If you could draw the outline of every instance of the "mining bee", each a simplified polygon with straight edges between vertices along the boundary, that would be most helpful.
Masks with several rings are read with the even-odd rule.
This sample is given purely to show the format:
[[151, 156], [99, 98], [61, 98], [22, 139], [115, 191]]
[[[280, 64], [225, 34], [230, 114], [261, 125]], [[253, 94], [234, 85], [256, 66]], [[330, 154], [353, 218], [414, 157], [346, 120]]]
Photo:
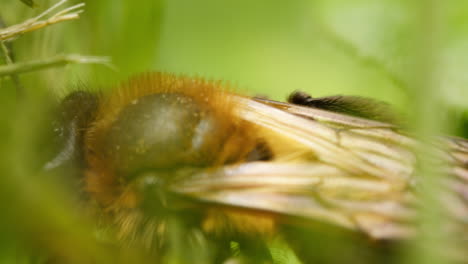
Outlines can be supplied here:
[[[60, 146], [55, 156], [45, 164], [44, 169], [50, 171], [73, 168], [79, 180], [79, 189], [86, 204], [95, 209], [97, 218], [114, 228], [120, 244], [137, 244], [144, 247], [163, 263], [167, 258], [171, 239], [170, 228], [173, 220], [183, 226], [184, 243], [203, 240], [214, 249], [208, 259], [214, 263], [276, 263], [267, 243], [279, 237], [287, 243], [303, 263], [377, 262], [379, 254], [386, 254], [385, 261], [389, 262], [394, 242], [411, 238], [414, 234], [415, 207], [417, 203], [414, 193], [413, 171], [417, 160], [412, 150], [418, 142], [401, 132], [397, 124], [386, 122], [394, 119], [392, 115], [377, 111], [381, 104], [358, 97], [336, 97], [314, 98], [302, 92], [294, 92], [287, 103], [236, 94], [219, 82], [162, 73], [147, 73], [133, 78], [108, 92], [94, 93], [83, 91], [73, 92], [62, 100], [54, 126]], [[454, 233], [466, 229], [467, 217], [459, 207], [467, 211], [468, 140], [443, 138], [436, 144], [448, 146], [433, 159], [446, 161], [448, 195], [443, 199], [447, 201], [447, 212], [457, 223], [449, 227]], [[180, 263], [192, 263], [196, 261], [184, 259]], [[335, 243], [335, 247], [328, 247], [328, 243]], [[336, 247], [337, 240], [340, 247], [338, 253]], [[233, 242], [237, 251], [233, 254]]]

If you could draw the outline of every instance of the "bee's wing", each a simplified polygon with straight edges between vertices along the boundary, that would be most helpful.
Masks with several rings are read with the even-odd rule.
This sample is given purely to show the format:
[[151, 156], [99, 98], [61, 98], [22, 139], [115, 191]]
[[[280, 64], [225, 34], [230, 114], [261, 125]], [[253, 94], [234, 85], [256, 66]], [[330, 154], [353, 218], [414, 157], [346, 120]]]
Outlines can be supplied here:
[[416, 144], [414, 140], [397, 132], [395, 126], [384, 123], [312, 108], [297, 106], [283, 103], [281, 107], [237, 97], [238, 115], [243, 119], [256, 125], [260, 130], [259, 134], [265, 134], [266, 139], [274, 145], [275, 141], [280, 140], [291, 146], [295, 145], [300, 150], [309, 152], [306, 159], [312, 159], [342, 169], [347, 172], [358, 177], [368, 177], [391, 181], [395, 183], [406, 185], [409, 177], [413, 170], [412, 166], [415, 161], [415, 156], [409, 149]]
[[[332, 129], [334, 132], [328, 133], [328, 139], [349, 150], [354, 152], [364, 149], [368, 152], [373, 152], [379, 155], [390, 156], [394, 159], [401, 161], [406, 161], [406, 164], [413, 165], [416, 161], [412, 150], [420, 143], [400, 131], [397, 125], [385, 123], [378, 121], [366, 119], [315, 108], [262, 99], [254, 99], [262, 104], [257, 104], [253, 102], [244, 101], [244, 105], [246, 105], [250, 108], [242, 113], [248, 117], [253, 115], [248, 113], [250, 110], [255, 111], [265, 108], [262, 115], [268, 115], [268, 108], [261, 105], [264, 104], [310, 121], [300, 120], [297, 119], [289, 123], [293, 128], [299, 126], [307, 126], [311, 123], [315, 123], [315, 127], [321, 127], [320, 131], [324, 131]], [[436, 154], [435, 161], [443, 164], [447, 164], [452, 167], [447, 168], [452, 173], [463, 179], [468, 180], [468, 140], [455, 137], [441, 137], [434, 140], [433, 145], [433, 152]], [[270, 114], [276, 115], [280, 112], [275, 111]], [[333, 140], [334, 133], [337, 139]], [[286, 114], [281, 118], [287, 118]]]
[[268, 162], [252, 162], [222, 168], [222, 169], [199, 174], [181, 183], [174, 184], [172, 190], [180, 194], [187, 195], [200, 201], [248, 210], [260, 211], [278, 216], [295, 217], [308, 221], [320, 221], [354, 230], [361, 230], [375, 238], [398, 238], [410, 236], [412, 231], [401, 222], [410, 218], [413, 213], [410, 208], [405, 205], [404, 200], [409, 198], [394, 190], [394, 186], [387, 182], [377, 180], [353, 178], [348, 176], [346, 172], [329, 165], [319, 163], [299, 164]]
[[[313, 119], [318, 121], [336, 125], [341, 126], [346, 126], [356, 128], [367, 128], [371, 127], [392, 128], [396, 128], [396, 125], [391, 124], [375, 120], [371, 120], [367, 119], [354, 115], [348, 115], [345, 113], [335, 112], [319, 108], [299, 105], [275, 101], [266, 99], [258, 98], [254, 98], [253, 100], [262, 104], [270, 106], [298, 116]], [[252, 102], [253, 103], [248, 103], [253, 107], [262, 107], [258, 105]], [[366, 98], [360, 98], [361, 102], [367, 100]], [[373, 111], [381, 111], [378, 109], [373, 109]], [[374, 104], [377, 102], [370, 101]]]
[[[278, 215], [299, 217], [306, 220], [323, 221], [354, 230], [360, 230], [375, 238], [401, 238], [411, 236], [413, 232], [410, 223], [414, 218], [417, 201], [411, 190], [414, 184], [413, 169], [416, 159], [411, 150], [418, 142], [398, 132], [394, 125], [358, 118], [321, 110], [269, 101], [265, 103], [241, 97], [234, 97], [238, 106], [237, 113], [242, 119], [253, 123], [259, 128], [259, 132], [272, 147], [278, 144], [287, 145], [286, 151], [279, 148], [279, 153], [273, 160], [265, 162], [253, 162], [229, 166], [195, 175], [173, 185], [173, 191], [202, 201], [252, 210], [257, 210]], [[438, 148], [433, 160], [441, 160], [450, 165], [444, 167], [451, 173], [446, 182], [451, 192], [444, 193], [442, 198], [447, 204], [448, 210], [458, 222], [468, 222], [468, 176], [468, 143], [460, 139], [441, 139], [447, 145], [449, 150], [443, 151]]]

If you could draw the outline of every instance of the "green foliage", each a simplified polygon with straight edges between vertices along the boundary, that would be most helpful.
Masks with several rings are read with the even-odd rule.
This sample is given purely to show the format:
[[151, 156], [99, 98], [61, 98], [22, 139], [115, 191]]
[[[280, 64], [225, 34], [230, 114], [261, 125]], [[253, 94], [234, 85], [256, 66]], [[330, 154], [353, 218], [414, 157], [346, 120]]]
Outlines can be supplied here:
[[32, 0], [19, 0], [28, 6], [31, 7], [35, 7], [36, 5], [36, 3]]
[[[37, 131], [43, 126], [52, 95], [61, 97], [82, 83], [90, 90], [105, 88], [138, 72], [156, 70], [222, 80], [235, 84], [241, 92], [252, 95], [262, 95], [281, 100], [294, 90], [302, 90], [317, 96], [341, 94], [372, 97], [389, 103], [411, 119], [415, 133], [425, 138], [438, 132], [468, 137], [468, 80], [465, 73], [468, 68], [468, 2], [460, 0], [438, 3], [434, 1], [374, 0], [296, 0], [292, 1], [250, 0], [227, 1], [211, 0], [186, 1], [182, 0], [87, 0], [85, 10], [80, 19], [49, 26], [39, 31], [30, 32], [10, 41], [14, 62], [24, 63], [37, 60], [47, 60], [61, 54], [86, 54], [109, 57], [116, 69], [95, 65], [71, 65], [64, 67], [42, 69], [17, 76], [26, 96], [17, 101], [15, 76], [0, 79], [0, 208], [3, 216], [0, 220], [0, 263], [43, 263], [45, 257], [39, 248], [43, 244], [55, 245], [50, 250], [69, 253], [71, 262], [82, 263], [90, 260], [107, 261], [119, 254], [112, 243], [102, 245], [96, 242], [92, 224], [73, 213], [73, 200], [56, 180], [37, 171], [44, 153], [32, 147], [41, 144]], [[49, 0], [38, 1], [39, 7], [32, 9], [15, 0], [1, 0], [0, 15], [7, 26], [19, 23], [38, 14], [56, 2]], [[418, 247], [408, 246], [410, 253], [400, 256], [416, 263], [446, 263], [445, 259], [432, 251], [441, 231], [436, 229], [434, 236], [421, 236], [420, 240], [423, 250], [411, 250]], [[274, 241], [269, 250], [279, 263], [299, 263], [295, 255], [283, 241]], [[431, 212], [422, 211], [427, 224], [422, 229], [425, 235], [445, 220]], [[139, 249], [132, 249], [119, 260], [123, 263], [144, 260]], [[193, 245], [186, 257], [176, 256], [172, 264], [200, 253], [209, 260], [209, 253]], [[429, 181], [427, 193], [437, 192], [437, 181]], [[176, 252], [187, 245], [176, 239]], [[30, 0], [20, 0], [30, 6], [35, 4]], [[431, 197], [423, 194], [424, 201], [431, 202]], [[70, 6], [82, 1], [71, 1]]]

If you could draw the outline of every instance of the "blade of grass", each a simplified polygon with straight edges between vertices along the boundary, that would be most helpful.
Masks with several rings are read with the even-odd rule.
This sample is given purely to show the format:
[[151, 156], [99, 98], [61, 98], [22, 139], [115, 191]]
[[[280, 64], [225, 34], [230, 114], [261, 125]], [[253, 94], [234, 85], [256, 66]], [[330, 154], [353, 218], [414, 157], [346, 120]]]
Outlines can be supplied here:
[[[422, 142], [430, 142], [431, 138], [438, 133], [439, 127], [445, 126], [442, 113], [446, 110], [441, 107], [434, 111], [440, 91], [438, 65], [441, 28], [442, 23], [441, 16], [444, 5], [439, 1], [432, 0], [428, 1], [414, 0], [412, 4], [416, 14], [413, 26], [414, 35], [412, 51], [413, 56], [409, 58], [411, 67], [412, 77], [409, 91], [414, 107], [412, 119], [414, 132]], [[444, 191], [442, 181], [444, 175], [436, 172], [437, 165], [433, 164], [429, 157], [431, 152], [429, 144], [420, 144], [415, 150], [418, 157], [418, 167], [416, 173], [418, 183], [417, 194], [421, 202], [419, 209], [418, 235], [409, 248], [406, 257], [407, 263], [423, 263], [440, 264], [449, 263], [447, 251], [453, 247], [450, 239], [445, 235], [443, 227], [447, 226], [448, 220], [440, 198]]]
[[33, 18], [27, 20], [23, 22], [0, 30], [0, 41], [10, 40], [23, 34], [29, 32], [37, 30], [56, 23], [77, 19], [79, 18], [79, 14], [84, 11], [81, 9], [86, 4], [80, 3], [76, 5], [69, 7], [54, 14], [47, 19], [39, 20], [49, 15], [50, 13], [68, 0], [62, 0], [39, 15]]
[[[14, 63], [11, 53], [11, 52], [7, 45], [2, 41], [0, 41], [0, 45], [3, 52], [4, 58], [7, 65], [10, 65]], [[24, 92], [24, 88], [21, 83], [17, 74], [13, 74], [12, 73], [11, 78], [15, 86], [18, 99]]]
[[88, 64], [101, 64], [113, 68], [108, 57], [86, 56], [79, 55], [73, 54], [68, 55], [60, 55], [55, 57], [32, 61], [26, 62], [22, 62], [0, 66], [0, 77], [4, 76], [17, 74], [49, 68], [62, 66], [73, 63]]

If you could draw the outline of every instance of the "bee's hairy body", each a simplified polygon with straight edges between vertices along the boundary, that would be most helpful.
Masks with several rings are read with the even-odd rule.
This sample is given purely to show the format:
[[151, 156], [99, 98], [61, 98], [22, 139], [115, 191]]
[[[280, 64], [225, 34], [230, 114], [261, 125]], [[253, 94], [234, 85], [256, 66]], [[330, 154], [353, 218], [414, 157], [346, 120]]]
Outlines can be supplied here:
[[[295, 243], [300, 233], [320, 231], [328, 234], [339, 233], [330, 243], [342, 242], [349, 252], [341, 255], [331, 251], [323, 253], [338, 263], [352, 259], [359, 262], [369, 260], [359, 250], [375, 246], [361, 234], [379, 240], [408, 238], [414, 235], [413, 227], [415, 197], [411, 185], [416, 158], [411, 150], [415, 141], [401, 133], [396, 125], [387, 123], [394, 116], [380, 113], [383, 107], [377, 102], [358, 97], [334, 96], [321, 100], [300, 92], [292, 93], [289, 104], [259, 98], [253, 99], [234, 94], [222, 83], [161, 73], [147, 73], [126, 82], [106, 93], [98, 94], [75, 92], [62, 102], [62, 130], [66, 142], [75, 142], [76, 148], [70, 149], [68, 144], [45, 168], [53, 168], [67, 160], [74, 159], [78, 166], [91, 207], [97, 206], [98, 211], [103, 213], [106, 222], [114, 226], [122, 243], [136, 243], [145, 245], [150, 251], [164, 252], [171, 218], [178, 217], [192, 229], [201, 232], [214, 241], [239, 241], [253, 248], [253, 255], [263, 252], [257, 261], [272, 261], [264, 242], [282, 236], [306, 263], [325, 259], [314, 259], [322, 254], [310, 254], [308, 241]], [[468, 171], [468, 143], [462, 139], [452, 139], [441, 142], [450, 146], [447, 152], [451, 157], [453, 192], [463, 192]], [[356, 114], [366, 112], [366, 107], [373, 107], [375, 111], [360, 117], [375, 118], [384, 122], [343, 115], [350, 112]], [[223, 261], [230, 256], [223, 252], [217, 262]], [[340, 240], [343, 234], [347, 237], [352, 232], [351, 239]], [[465, 225], [456, 225], [453, 230], [463, 229]], [[317, 232], [319, 240], [328, 241]], [[339, 113], [327, 111], [337, 109]]]
[[[143, 218], [150, 214], [143, 208], [146, 203], [162, 204], [158, 196], [147, 190], [158, 181], [155, 188], [171, 184], [172, 179], [194, 171], [213, 170], [223, 165], [241, 163], [252, 159], [254, 153], [262, 150], [257, 149], [259, 142], [256, 127], [236, 117], [233, 113], [234, 106], [227, 95], [228, 91], [219, 87], [219, 83], [207, 82], [200, 79], [177, 77], [167, 74], [156, 73], [140, 76], [101, 96], [99, 105], [94, 120], [86, 130], [84, 137], [86, 167], [85, 173], [85, 189], [99, 204], [105, 211], [114, 216], [120, 229], [120, 236], [124, 240], [139, 233], [145, 233], [143, 221], [154, 230], [158, 229]], [[245, 234], [252, 236], [260, 235], [267, 237], [274, 233], [274, 220], [270, 215], [254, 214], [226, 208], [201, 208], [202, 212], [199, 224], [202, 231], [218, 236]], [[154, 224], [165, 225], [159, 218], [161, 214], [155, 212]], [[165, 210], [153, 206], [153, 210]], [[151, 176], [144, 172], [151, 171]]]

